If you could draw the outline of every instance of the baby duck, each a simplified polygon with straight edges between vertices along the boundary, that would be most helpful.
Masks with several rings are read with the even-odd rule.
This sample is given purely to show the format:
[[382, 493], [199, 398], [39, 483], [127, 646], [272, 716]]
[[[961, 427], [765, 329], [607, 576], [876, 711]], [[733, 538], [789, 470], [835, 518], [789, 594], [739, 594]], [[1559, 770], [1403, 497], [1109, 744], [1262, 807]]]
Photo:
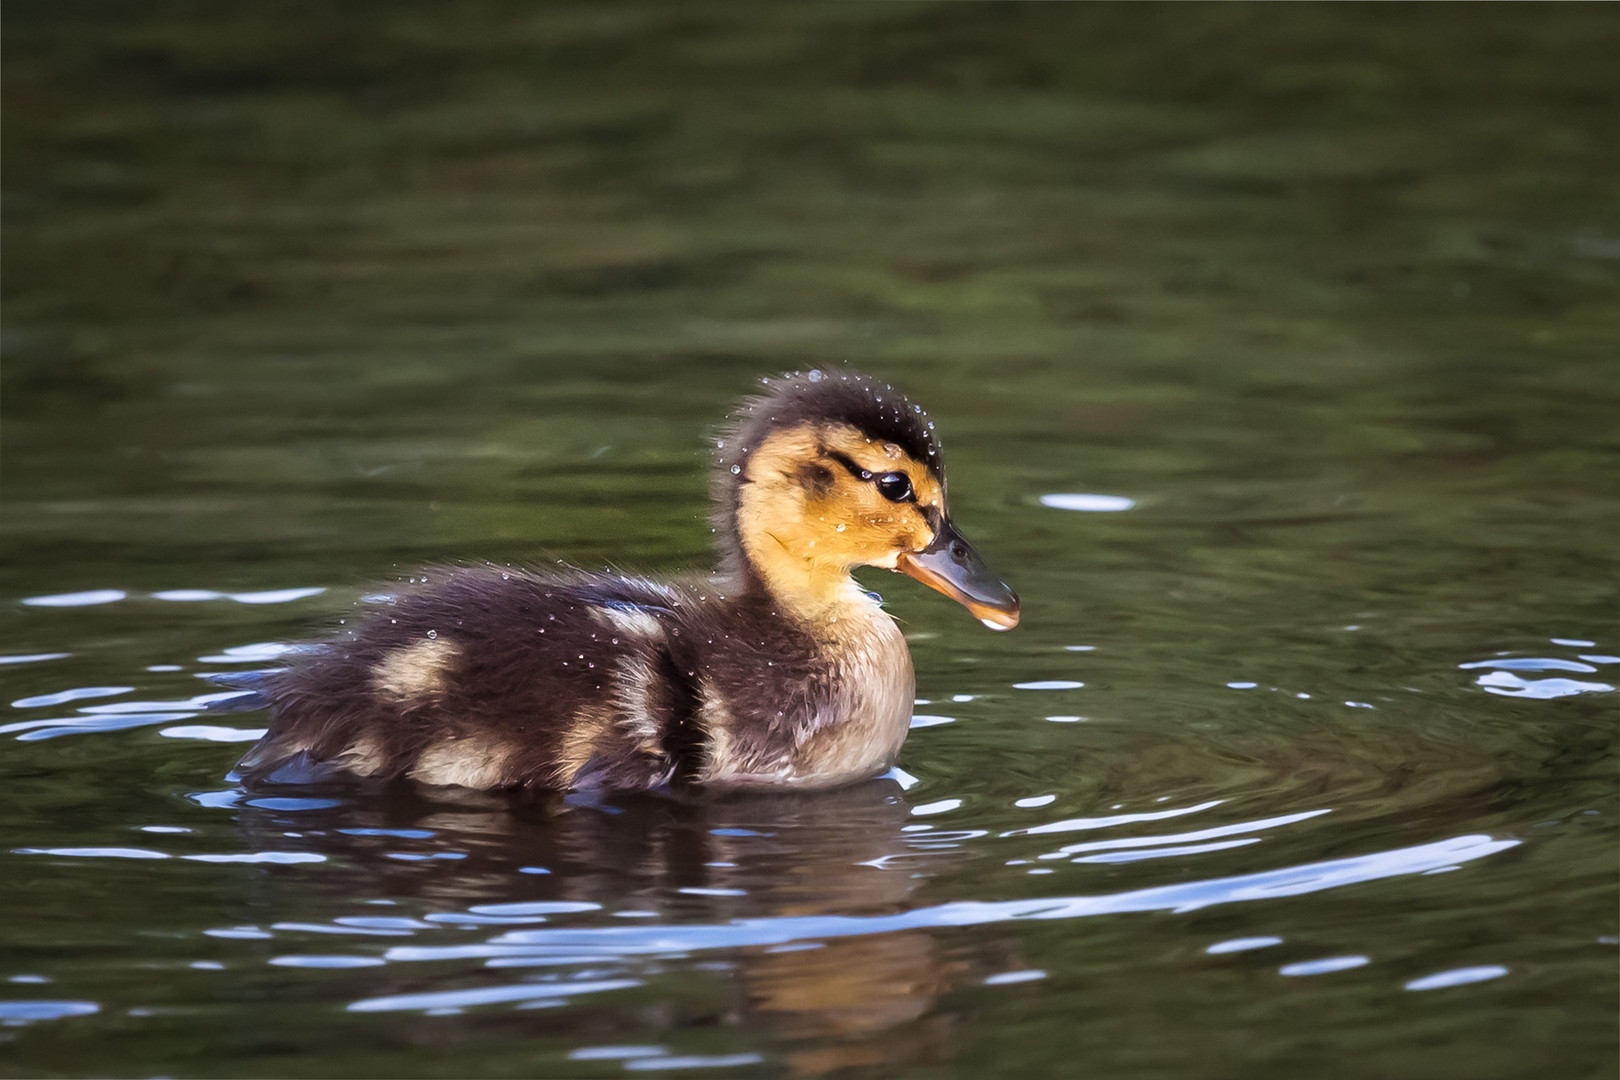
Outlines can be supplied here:
[[940, 446], [925, 415], [889, 386], [862, 375], [814, 371], [784, 377], [741, 405], [719, 442], [712, 482], [713, 519], [721, 561], [717, 574], [682, 584], [582, 571], [534, 573], [494, 567], [443, 569], [321, 645], [294, 652], [288, 668], [267, 674], [257, 688], [273, 710], [268, 734], [236, 765], [240, 779], [306, 783], [344, 775], [481, 789], [646, 789], [687, 782], [734, 787], [830, 787], [880, 774], [892, 764], [907, 734], [915, 694], [912, 660], [896, 622], [849, 576], [855, 567], [879, 566], [909, 575], [962, 603], [989, 628], [1005, 630], [1019, 622], [1019, 601], [956, 530], [948, 515]]

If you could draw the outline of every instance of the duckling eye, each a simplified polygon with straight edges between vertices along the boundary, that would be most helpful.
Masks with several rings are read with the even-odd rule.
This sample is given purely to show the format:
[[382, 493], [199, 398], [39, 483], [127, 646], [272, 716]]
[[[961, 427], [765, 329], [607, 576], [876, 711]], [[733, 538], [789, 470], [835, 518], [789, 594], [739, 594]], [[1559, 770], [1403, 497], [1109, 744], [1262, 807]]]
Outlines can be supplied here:
[[890, 501], [897, 503], [911, 501], [915, 498], [910, 478], [903, 472], [891, 472], [877, 476], [875, 482], [881, 494]]

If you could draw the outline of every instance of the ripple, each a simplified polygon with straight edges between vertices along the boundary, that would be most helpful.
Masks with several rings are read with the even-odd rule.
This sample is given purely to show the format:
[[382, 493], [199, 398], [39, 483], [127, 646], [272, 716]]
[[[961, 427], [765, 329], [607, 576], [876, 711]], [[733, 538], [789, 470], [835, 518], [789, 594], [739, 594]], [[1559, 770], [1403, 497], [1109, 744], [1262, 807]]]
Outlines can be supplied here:
[[79, 711], [90, 715], [129, 713], [149, 713], [167, 710], [186, 710], [203, 711], [213, 704], [240, 696], [241, 690], [208, 692], [184, 700], [120, 702], [82, 707]]
[[642, 982], [636, 979], [605, 979], [587, 981], [525, 984], [380, 997], [351, 1002], [346, 1008], [351, 1012], [419, 1011], [444, 1008], [460, 1008], [479, 1005], [561, 998], [641, 986]]
[[[389, 961], [428, 961], [454, 958], [540, 956], [587, 951], [602, 958], [663, 955], [705, 950], [768, 946], [920, 929], [986, 925], [1025, 919], [1066, 919], [1135, 912], [1186, 913], [1222, 905], [1291, 897], [1380, 880], [1419, 875], [1436, 868], [1457, 866], [1517, 847], [1518, 840], [1471, 834], [1409, 847], [1246, 874], [1099, 895], [1046, 897], [1006, 901], [958, 901], [886, 915], [802, 915], [737, 919], [725, 923], [629, 925], [572, 928], [554, 927], [506, 931], [484, 944], [445, 947], [397, 946], [384, 954]], [[433, 995], [412, 995], [407, 998], [378, 1000], [413, 1002], [398, 1008], [426, 1008], [444, 1004]]]
[[1079, 857], [1070, 861], [1079, 864], [1118, 864], [1145, 860], [1215, 852], [1258, 843], [1261, 838], [1255, 837], [1198, 844], [1190, 844], [1160, 847], [1139, 851], [1120, 851]]
[[1507, 975], [1509, 968], [1499, 965], [1481, 965], [1440, 972], [1408, 981], [1403, 987], [1410, 991], [1423, 991], [1446, 988], [1495, 979]]
[[1065, 680], [1039, 680], [1012, 684], [1014, 689], [1027, 690], [1067, 690], [1083, 688], [1085, 684], [1079, 681]]
[[896, 766], [891, 768], [879, 779], [889, 779], [898, 784], [903, 791], [907, 791], [920, 782], [919, 778]]
[[12, 854], [29, 855], [45, 855], [63, 857], [137, 859], [157, 860], [171, 858], [169, 854], [147, 849], [116, 847], [57, 847], [55, 848], [24, 848], [12, 849]]
[[259, 741], [269, 729], [236, 729], [227, 727], [208, 725], [187, 725], [162, 729], [158, 734], [163, 737], [226, 743]]
[[[1058, 849], [1062, 855], [1075, 855], [1087, 852], [1118, 850], [1176, 844], [1184, 845], [1289, 825], [1330, 813], [1330, 808], [1313, 810], [1237, 823], [1184, 833], [1094, 841], [1068, 845]], [[1250, 838], [1244, 842], [1252, 842], [1259, 838]]]
[[1480, 676], [1475, 684], [1494, 695], [1548, 700], [1588, 693], [1614, 692], [1615, 688], [1612, 684], [1560, 678], [1529, 680], [1523, 679], [1509, 671], [1497, 670]]
[[235, 593], [228, 593], [204, 589], [181, 589], [161, 591], [152, 594], [153, 599], [166, 602], [188, 603], [227, 600], [250, 605], [275, 604], [285, 603], [319, 595], [327, 591], [325, 587], [302, 587], [263, 591]]
[[651, 1058], [639, 1058], [627, 1061], [625, 1065], [626, 1070], [637, 1071], [725, 1068], [763, 1063], [764, 1059], [760, 1053], [750, 1052], [726, 1055], [691, 1055]]
[[206, 929], [202, 932], [205, 936], [222, 939], [239, 940], [265, 940], [272, 939], [274, 935], [256, 926], [234, 926], [236, 927], [212, 928]]
[[254, 605], [286, 603], [319, 595], [326, 591], [325, 587], [302, 587], [265, 591], [229, 594], [228, 598], [239, 603]]
[[135, 687], [119, 686], [93, 686], [91, 687], [72, 688], [58, 692], [17, 699], [11, 703], [13, 708], [28, 708], [68, 704], [73, 701], [117, 696], [134, 691]]
[[38, 663], [67, 658], [73, 654], [66, 652], [56, 652], [52, 653], [18, 654], [0, 656], [0, 665]]
[[487, 916], [526, 916], [577, 913], [601, 910], [601, 904], [584, 901], [534, 901], [492, 904], [474, 905], [468, 909], [471, 913]]
[[1283, 938], [1274, 936], [1256, 936], [1228, 940], [1210, 945], [1205, 950], [1207, 954], [1218, 955], [1252, 950], [1274, 946], [1282, 943]]
[[1038, 969], [1023, 970], [999, 973], [987, 977], [983, 980], [985, 985], [1007, 985], [1042, 980], [1047, 977], [1046, 971]]
[[[0, 725], [0, 734], [20, 733], [17, 741], [36, 741], [70, 734], [109, 732], [192, 718], [215, 703], [239, 696], [241, 692], [235, 690], [202, 694], [183, 700], [148, 701], [125, 701], [80, 707], [79, 716], [36, 719]], [[51, 699], [72, 700], [76, 698], [111, 696], [113, 692], [124, 692], [130, 688], [97, 687], [20, 700], [19, 704], [45, 704]]]
[[341, 800], [325, 798], [287, 797], [259, 797], [243, 800], [247, 805], [263, 809], [290, 811], [309, 811], [335, 808], [343, 804]]
[[217, 664], [229, 664], [272, 661], [299, 650], [299, 646], [295, 644], [274, 642], [262, 642], [227, 648], [216, 654], [199, 657], [199, 662]]
[[101, 605], [124, 600], [127, 595], [126, 591], [115, 589], [103, 589], [80, 592], [24, 598], [21, 603], [29, 606], [57, 608]]
[[272, 925], [271, 930], [286, 933], [312, 933], [328, 935], [393, 937], [408, 937], [413, 936], [410, 930], [404, 929], [340, 925], [298, 922], [279, 922]]
[[401, 930], [433, 929], [433, 925], [413, 918], [386, 916], [346, 916], [333, 919], [334, 924], [368, 929]]
[[326, 968], [333, 969], [383, 966], [387, 962], [379, 958], [338, 955], [289, 955], [271, 958], [268, 963], [275, 966], [306, 968]]
[[576, 1048], [567, 1055], [570, 1060], [622, 1060], [638, 1058], [662, 1057], [668, 1054], [667, 1048], [662, 1046], [628, 1045], [609, 1045], [604, 1046]]
[[175, 856], [164, 852], [140, 848], [87, 846], [83, 847], [22, 848], [12, 849], [12, 854], [67, 857], [159, 860], [177, 858], [187, 861], [221, 864], [239, 863], [258, 864], [301, 864], [327, 861], [325, 855], [309, 852], [279, 852], [209, 853]]
[[1135, 500], [1124, 496], [1090, 493], [1053, 493], [1040, 496], [1039, 503], [1049, 508], [1080, 512], [1101, 512], [1106, 513], [1128, 511], [1136, 506]]
[[910, 729], [918, 729], [954, 723], [956, 718], [941, 715], [913, 714], [909, 724]]
[[1589, 664], [1556, 658], [1502, 658], [1461, 664], [1458, 668], [1464, 670], [1485, 668], [1538, 671], [1552, 670], [1579, 673], [1595, 673], [1597, 669]]
[[1205, 811], [1223, 804], [1224, 800], [1210, 800], [1193, 806], [1156, 811], [1118, 814], [1100, 817], [1085, 817], [1060, 820], [1042, 825], [1010, 830], [1001, 834], [1002, 837], [1033, 835], [1102, 829], [1133, 823], [1164, 820]]
[[326, 862], [327, 856], [311, 852], [272, 852], [259, 852], [211, 854], [197, 854], [181, 856], [184, 860], [207, 863], [224, 864], [240, 863], [245, 864], [268, 864], [291, 865]]
[[65, 1000], [0, 1000], [0, 1022], [10, 1026], [46, 1020], [95, 1014], [100, 1011], [100, 1006], [94, 1002]]
[[1348, 955], [1301, 962], [1285, 965], [1279, 969], [1279, 974], [1290, 977], [1298, 977], [1332, 973], [1357, 968], [1370, 963], [1369, 957], [1358, 955]]

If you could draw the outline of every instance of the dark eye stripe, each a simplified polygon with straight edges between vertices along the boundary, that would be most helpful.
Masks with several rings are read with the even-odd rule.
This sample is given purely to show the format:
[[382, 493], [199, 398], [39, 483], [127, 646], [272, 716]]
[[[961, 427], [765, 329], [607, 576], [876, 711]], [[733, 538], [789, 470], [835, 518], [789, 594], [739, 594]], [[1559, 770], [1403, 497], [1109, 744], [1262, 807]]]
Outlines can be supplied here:
[[841, 465], [853, 476], [864, 481], [869, 481], [874, 477], [871, 472], [863, 468], [851, 458], [839, 451], [827, 450], [827, 456]]
[[915, 503], [916, 496], [909, 476], [903, 472], [896, 471], [874, 476], [872, 472], [864, 468], [848, 456], [838, 451], [823, 449], [826, 456], [837, 462], [856, 478], [863, 481], [874, 482], [878, 485], [880, 493], [891, 501], [899, 503]]

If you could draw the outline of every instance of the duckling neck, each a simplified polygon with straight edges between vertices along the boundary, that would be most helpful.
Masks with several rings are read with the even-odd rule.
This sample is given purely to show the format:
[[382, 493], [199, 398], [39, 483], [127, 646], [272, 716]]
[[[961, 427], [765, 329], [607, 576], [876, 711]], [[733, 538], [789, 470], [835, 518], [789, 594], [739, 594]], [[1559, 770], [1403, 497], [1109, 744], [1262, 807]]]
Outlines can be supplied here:
[[746, 570], [744, 576], [751, 590], [769, 597], [777, 609], [807, 625], [819, 637], [842, 638], [877, 619], [889, 624], [893, 622], [850, 575], [849, 568], [836, 562], [795, 555], [776, 537], [767, 532], [750, 542], [745, 539], [741, 546]]

